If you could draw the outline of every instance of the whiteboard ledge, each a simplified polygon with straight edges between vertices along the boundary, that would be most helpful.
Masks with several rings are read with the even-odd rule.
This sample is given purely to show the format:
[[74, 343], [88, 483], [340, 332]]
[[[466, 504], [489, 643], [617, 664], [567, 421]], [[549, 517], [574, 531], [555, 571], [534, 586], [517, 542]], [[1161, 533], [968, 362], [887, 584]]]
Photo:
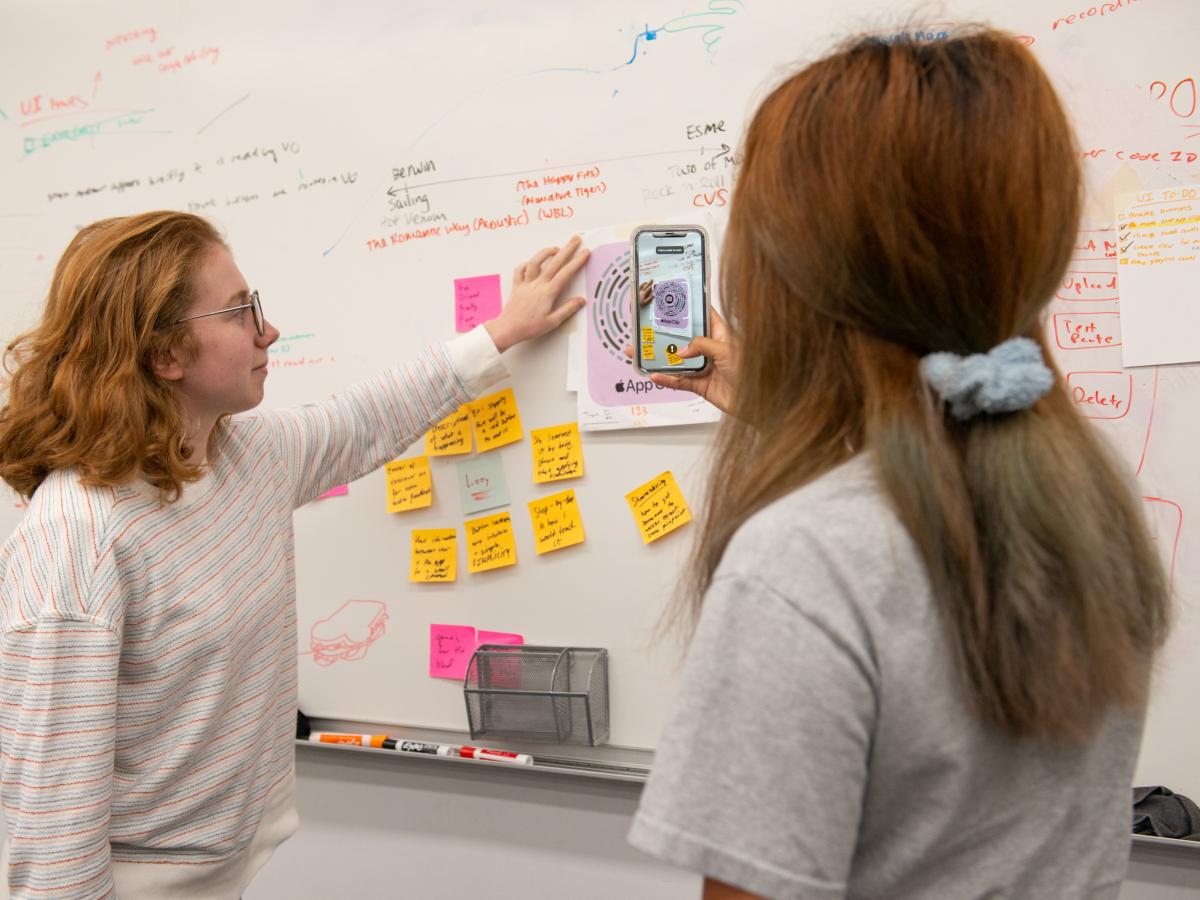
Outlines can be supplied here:
[[1132, 841], [1135, 850], [1139, 848], [1158, 848], [1173, 850], [1200, 852], [1200, 841], [1165, 838], [1151, 835], [1133, 834]]
[[[608, 746], [594, 747], [558, 744], [532, 744], [517, 745], [510, 742], [484, 742], [488, 748], [531, 754], [535, 760], [532, 766], [356, 746], [349, 744], [317, 743], [296, 738], [296, 746], [324, 753], [365, 754], [389, 757], [403, 763], [486, 767], [492, 770], [542, 775], [577, 777], [642, 784], [648, 779], [653, 758], [653, 751]], [[383, 733], [398, 739], [448, 744], [478, 744], [465, 732], [394, 725], [314, 718], [310, 720], [313, 730], [354, 734]]]

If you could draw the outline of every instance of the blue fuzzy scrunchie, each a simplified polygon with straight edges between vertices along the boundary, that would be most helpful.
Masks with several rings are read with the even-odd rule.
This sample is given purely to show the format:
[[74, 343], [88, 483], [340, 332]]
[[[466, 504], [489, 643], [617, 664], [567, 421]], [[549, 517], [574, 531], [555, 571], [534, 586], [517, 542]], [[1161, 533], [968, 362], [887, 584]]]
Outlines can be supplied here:
[[952, 416], [961, 421], [967, 421], [982, 412], [992, 414], [1013, 412], [1029, 408], [1050, 390], [1054, 382], [1053, 372], [1045, 363], [1040, 346], [1028, 337], [1013, 337], [999, 344], [988, 353], [963, 356], [950, 352], [934, 352], [923, 357], [920, 364], [921, 375], [934, 391], [949, 405]]

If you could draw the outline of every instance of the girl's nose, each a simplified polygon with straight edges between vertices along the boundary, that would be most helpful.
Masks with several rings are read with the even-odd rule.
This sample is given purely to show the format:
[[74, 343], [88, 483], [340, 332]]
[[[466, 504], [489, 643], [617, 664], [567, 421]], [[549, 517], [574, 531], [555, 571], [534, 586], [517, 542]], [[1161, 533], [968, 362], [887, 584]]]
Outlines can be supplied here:
[[269, 346], [277, 341], [280, 336], [279, 330], [268, 320], [264, 318], [264, 333], [259, 340], [265, 346]]

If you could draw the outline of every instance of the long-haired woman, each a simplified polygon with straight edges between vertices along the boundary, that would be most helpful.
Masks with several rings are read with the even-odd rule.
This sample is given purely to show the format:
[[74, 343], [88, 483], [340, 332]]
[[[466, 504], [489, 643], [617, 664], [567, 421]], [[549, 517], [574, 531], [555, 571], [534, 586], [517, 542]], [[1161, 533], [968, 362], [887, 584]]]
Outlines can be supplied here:
[[981, 28], [938, 44], [858, 40], [786, 80], [760, 105], [749, 128], [722, 262], [731, 340], [693, 342], [717, 361], [713, 376], [692, 386], [729, 408], [715, 451], [705, 519], [682, 619], [694, 627], [681, 689], [630, 837], [637, 846], [706, 875], [705, 897], [1063, 898], [1116, 896], [1127, 862], [1131, 784], [1153, 658], [1168, 628], [1168, 586], [1125, 472], [1074, 407], [1044, 350], [1042, 316], [1071, 255], [1080, 209], [1080, 170], [1072, 130], [1048, 79], [1025, 46], [1003, 34]]

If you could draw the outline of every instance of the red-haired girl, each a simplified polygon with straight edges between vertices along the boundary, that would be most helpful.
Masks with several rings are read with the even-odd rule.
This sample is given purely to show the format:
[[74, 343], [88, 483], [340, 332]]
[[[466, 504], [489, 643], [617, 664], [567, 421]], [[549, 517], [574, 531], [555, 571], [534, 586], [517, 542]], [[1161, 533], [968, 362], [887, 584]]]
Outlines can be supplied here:
[[562, 249], [548, 248], [517, 268], [510, 298], [499, 318], [325, 402], [283, 411], [252, 411], [262, 400], [270, 346], [279, 336], [218, 233], [203, 218], [178, 212], [157, 212], [96, 222], [77, 233], [56, 267], [42, 323], [10, 345], [11, 383], [0, 417], [0, 476], [30, 502], [23, 520], [0, 551], [0, 788], [9, 829], [5, 872], [12, 897], [237, 897], [274, 848], [296, 830], [293, 749], [297, 696], [293, 510], [328, 489], [374, 470], [505, 372], [500, 351], [555, 328], [582, 305], [582, 298], [555, 301], [586, 257], [575, 238]]

